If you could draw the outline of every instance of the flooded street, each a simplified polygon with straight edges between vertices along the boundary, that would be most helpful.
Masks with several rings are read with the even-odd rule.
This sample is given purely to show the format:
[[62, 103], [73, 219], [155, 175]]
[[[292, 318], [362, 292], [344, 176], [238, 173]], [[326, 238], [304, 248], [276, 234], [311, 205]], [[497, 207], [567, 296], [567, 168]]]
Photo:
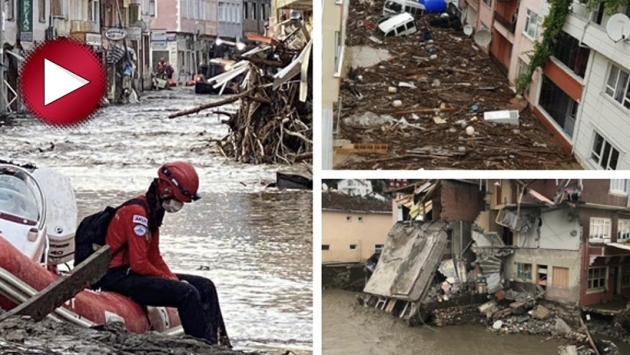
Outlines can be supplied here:
[[322, 339], [324, 355], [409, 355], [421, 354], [444, 355], [533, 355], [558, 355], [557, 346], [564, 343], [555, 340], [545, 341], [545, 337], [522, 335], [510, 335], [502, 336], [489, 332], [482, 326], [473, 325], [440, 327], [409, 327], [403, 322], [383, 312], [359, 306], [353, 292], [323, 289], [322, 297], [323, 313], [322, 318], [323, 330]]
[[[263, 191], [261, 183], [275, 181], [275, 172], [286, 167], [244, 165], [226, 161], [211, 141], [221, 139], [227, 132], [226, 126], [220, 124], [219, 117], [202, 111], [200, 114], [168, 120], [168, 113], [190, 108], [214, 98], [207, 96], [195, 96], [191, 88], [182, 88], [171, 91], [153, 92], [141, 98], [141, 104], [105, 107], [96, 117], [82, 126], [64, 130], [45, 126], [34, 120], [16, 120], [11, 127], [0, 127], [0, 158], [47, 165], [71, 177], [77, 196], [80, 218], [103, 209], [107, 205], [116, 205], [145, 191], [162, 162], [180, 159], [190, 160], [199, 171], [201, 200], [187, 206], [178, 214], [167, 214], [161, 232], [161, 247], [165, 260], [175, 272], [196, 274], [211, 278], [217, 286], [227, 329], [236, 349], [279, 349], [306, 352], [312, 352], [312, 191], [280, 192], [274, 189]], [[231, 111], [222, 106], [221, 111]]]

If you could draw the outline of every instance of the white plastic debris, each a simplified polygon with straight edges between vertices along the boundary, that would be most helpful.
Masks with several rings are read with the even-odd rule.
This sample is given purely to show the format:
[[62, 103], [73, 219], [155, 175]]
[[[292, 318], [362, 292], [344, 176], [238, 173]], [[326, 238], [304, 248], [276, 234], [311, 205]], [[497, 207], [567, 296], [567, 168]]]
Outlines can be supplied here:
[[389, 88], [388, 86], [388, 93], [395, 93], [397, 92], [397, 88], [395, 87], [390, 86]]
[[392, 104], [394, 108], [395, 107], [401, 107], [402, 105], [402, 101], [400, 100], [394, 100]]
[[494, 321], [493, 328], [493, 329], [497, 330], [501, 329], [501, 328], [503, 324], [504, 323], [500, 320], [499, 320], [495, 322]]
[[475, 132], [474, 127], [470, 126], [469, 125], [466, 129], [466, 133], [469, 137], [470, 136], [474, 135]]

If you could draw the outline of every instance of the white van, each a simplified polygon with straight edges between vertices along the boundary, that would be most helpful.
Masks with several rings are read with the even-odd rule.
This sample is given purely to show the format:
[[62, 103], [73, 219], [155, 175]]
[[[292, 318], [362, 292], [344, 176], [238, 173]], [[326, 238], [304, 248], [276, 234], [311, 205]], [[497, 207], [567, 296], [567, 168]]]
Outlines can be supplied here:
[[389, 17], [400, 13], [407, 12], [413, 16], [418, 17], [424, 14], [425, 7], [418, 0], [414, 1], [410, 0], [386, 0], [384, 4], [383, 11], [383, 16]]
[[409, 35], [414, 33], [418, 31], [415, 22], [415, 18], [411, 14], [404, 12], [388, 18], [384, 18], [378, 21], [378, 32], [386, 37], [399, 36]]

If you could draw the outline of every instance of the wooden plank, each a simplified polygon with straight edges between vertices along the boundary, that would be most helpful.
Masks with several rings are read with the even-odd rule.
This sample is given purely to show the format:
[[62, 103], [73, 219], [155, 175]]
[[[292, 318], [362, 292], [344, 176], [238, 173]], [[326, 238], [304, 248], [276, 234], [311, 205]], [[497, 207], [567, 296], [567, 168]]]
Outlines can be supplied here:
[[43, 290], [36, 294], [27, 301], [19, 305], [10, 311], [0, 316], [0, 322], [10, 317], [17, 316], [29, 316], [36, 321], [42, 320], [49, 314], [80, 292], [102, 278], [108, 271], [110, 260], [110, 249], [107, 245], [102, 247], [74, 269], [68, 274], [62, 276]]
[[381, 144], [359, 143], [347, 145], [334, 149], [335, 153], [340, 154], [357, 154], [361, 153], [370, 154], [387, 154], [388, 148], [388, 144]]

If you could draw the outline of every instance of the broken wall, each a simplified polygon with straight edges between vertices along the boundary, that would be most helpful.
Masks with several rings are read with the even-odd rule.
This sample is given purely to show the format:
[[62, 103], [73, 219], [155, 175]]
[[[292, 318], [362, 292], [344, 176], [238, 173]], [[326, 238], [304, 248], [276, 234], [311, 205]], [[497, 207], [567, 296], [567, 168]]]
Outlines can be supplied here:
[[348, 264], [344, 265], [322, 265], [322, 286], [325, 288], [330, 288], [349, 289], [355, 291], [361, 291], [365, 285], [365, 281], [366, 275], [363, 264]]
[[[507, 204], [514, 204], [517, 202], [516, 195], [516, 186], [512, 180], [507, 180], [488, 180], [488, 192], [486, 195], [486, 202], [490, 204], [490, 209], [498, 209]], [[496, 186], [495, 183], [498, 183], [499, 186]]]
[[383, 297], [415, 302], [422, 299], [430, 286], [449, 239], [449, 223], [439, 222], [428, 222], [426, 223], [415, 223], [411, 226], [407, 223], [398, 223], [391, 229], [386, 242], [385, 247], [374, 272], [368, 282], [363, 292]]
[[[485, 193], [480, 190], [479, 186], [465, 183], [461, 183], [447, 180], [441, 180], [442, 185], [440, 195], [441, 209], [439, 214], [441, 219], [445, 221], [453, 221], [474, 222], [480, 212], [484, 210], [485, 205], [484, 200]], [[433, 209], [434, 213], [434, 219], [439, 218], [435, 216], [436, 206], [434, 201]]]
[[520, 210], [522, 215], [527, 215], [536, 216], [531, 229], [526, 232], [519, 232], [515, 234], [514, 244], [522, 248], [535, 248], [559, 250], [579, 250], [581, 246], [581, 230], [580, 221], [575, 211], [569, 208], [563, 208], [551, 210], [527, 209]]
[[[498, 214], [498, 210], [491, 210], [487, 211], [482, 211], [479, 215], [475, 221], [475, 224], [482, 228], [484, 231], [491, 232], [495, 232], [499, 234], [502, 232], [503, 227], [495, 223], [496, 218]], [[479, 245], [480, 247], [483, 245]], [[491, 245], [486, 245], [489, 246]]]
[[[539, 282], [538, 271], [540, 266], [546, 266], [547, 270], [546, 292], [545, 297], [551, 299], [577, 304], [580, 289], [581, 267], [580, 251], [534, 249], [517, 249], [512, 256], [508, 257], [505, 263], [505, 277], [512, 282], [512, 286], [516, 291], [523, 290], [536, 294], [537, 292], [536, 287]], [[531, 264], [531, 279], [523, 278], [519, 278], [517, 263]]]

